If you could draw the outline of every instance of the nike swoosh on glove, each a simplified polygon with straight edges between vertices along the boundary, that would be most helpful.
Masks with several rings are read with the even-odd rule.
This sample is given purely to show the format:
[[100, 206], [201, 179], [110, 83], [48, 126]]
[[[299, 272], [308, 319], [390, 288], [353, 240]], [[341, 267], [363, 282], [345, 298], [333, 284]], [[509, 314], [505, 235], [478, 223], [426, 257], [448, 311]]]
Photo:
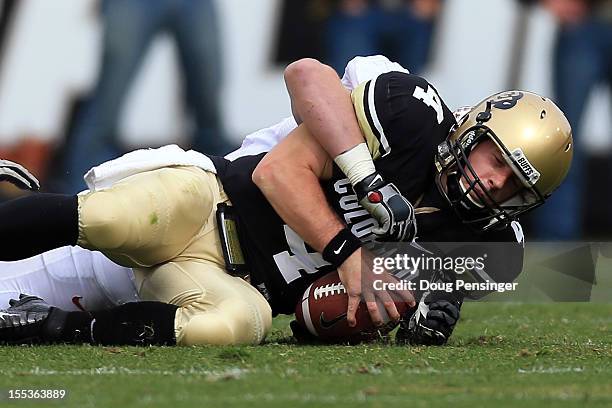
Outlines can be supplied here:
[[26, 168], [19, 164], [8, 160], [0, 160], [0, 181], [7, 181], [22, 189], [27, 190], [38, 191], [40, 188], [40, 184], [36, 177], [29, 172]]
[[416, 219], [414, 209], [411, 203], [404, 197], [396, 186], [392, 183], [386, 183], [380, 174], [374, 173], [365, 178], [354, 186], [355, 191], [360, 205], [368, 211], [379, 223], [379, 227], [373, 229], [373, 233], [381, 240], [386, 241], [411, 241], [415, 238], [417, 231]]

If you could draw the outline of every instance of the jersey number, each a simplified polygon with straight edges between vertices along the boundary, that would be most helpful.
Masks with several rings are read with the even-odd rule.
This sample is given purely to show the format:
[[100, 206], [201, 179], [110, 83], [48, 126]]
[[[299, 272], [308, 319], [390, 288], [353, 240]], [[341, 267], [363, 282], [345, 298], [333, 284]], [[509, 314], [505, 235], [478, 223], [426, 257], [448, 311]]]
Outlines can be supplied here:
[[331, 265], [323, 259], [321, 254], [316, 252], [308, 252], [305, 242], [299, 237], [297, 233], [288, 226], [284, 224], [284, 229], [286, 238], [290, 251], [284, 251], [273, 256], [276, 264], [282, 275], [288, 284], [301, 277], [301, 270], [308, 274], [317, 273], [321, 267]]
[[423, 102], [428, 106], [432, 108], [436, 111], [438, 124], [442, 123], [444, 119], [444, 114], [442, 104], [440, 98], [434, 89], [429, 85], [426, 92], [422, 87], [416, 86], [413, 96]]

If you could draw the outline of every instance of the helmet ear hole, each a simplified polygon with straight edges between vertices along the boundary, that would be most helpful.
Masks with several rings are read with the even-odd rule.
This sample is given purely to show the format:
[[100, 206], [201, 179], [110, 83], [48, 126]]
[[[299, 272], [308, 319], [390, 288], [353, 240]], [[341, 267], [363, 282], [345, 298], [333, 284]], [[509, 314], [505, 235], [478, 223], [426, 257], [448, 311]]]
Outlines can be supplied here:
[[571, 143], [568, 143], [565, 148], [564, 152], [568, 152], [571, 149], [572, 145]]
[[544, 119], [546, 116], [546, 111], [544, 110], [542, 110], [540, 117], [540, 119]]

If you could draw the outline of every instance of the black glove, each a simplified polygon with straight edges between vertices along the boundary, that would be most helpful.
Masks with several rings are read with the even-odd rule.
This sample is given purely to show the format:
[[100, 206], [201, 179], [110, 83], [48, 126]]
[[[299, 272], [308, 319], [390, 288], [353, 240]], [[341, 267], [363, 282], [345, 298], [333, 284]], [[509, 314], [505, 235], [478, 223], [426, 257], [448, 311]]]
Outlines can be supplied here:
[[22, 189], [27, 190], [38, 191], [40, 188], [40, 184], [36, 177], [31, 174], [26, 168], [14, 162], [6, 160], [0, 160], [0, 181], [7, 181]]
[[427, 304], [420, 301], [419, 306], [412, 316], [408, 319], [402, 319], [400, 326], [396, 335], [396, 342], [400, 344], [423, 345], [444, 345], [449, 339], [460, 316], [461, 301], [454, 300], [438, 299]]
[[399, 190], [394, 184], [385, 182], [380, 174], [373, 173], [355, 185], [354, 189], [357, 195], [360, 205], [366, 209], [379, 223], [379, 227], [372, 230], [381, 240], [400, 241], [412, 241], [416, 235], [416, 222], [414, 209], [411, 203], [401, 194]]

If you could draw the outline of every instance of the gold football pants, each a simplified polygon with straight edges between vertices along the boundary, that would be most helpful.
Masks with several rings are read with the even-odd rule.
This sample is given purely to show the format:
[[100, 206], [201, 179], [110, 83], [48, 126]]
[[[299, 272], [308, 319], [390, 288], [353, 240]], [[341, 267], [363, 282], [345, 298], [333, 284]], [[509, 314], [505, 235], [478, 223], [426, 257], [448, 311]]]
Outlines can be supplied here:
[[88, 249], [100, 251], [117, 263], [134, 269], [139, 294], [142, 300], [161, 301], [179, 306], [175, 320], [176, 343], [182, 345], [207, 344], [259, 344], [270, 330], [272, 317], [270, 306], [262, 295], [245, 280], [227, 274], [216, 224], [215, 212], [218, 203], [228, 201], [221, 184], [215, 175], [195, 167], [168, 167], [131, 176], [105, 190], [90, 192], [79, 196], [79, 234], [78, 245]]

